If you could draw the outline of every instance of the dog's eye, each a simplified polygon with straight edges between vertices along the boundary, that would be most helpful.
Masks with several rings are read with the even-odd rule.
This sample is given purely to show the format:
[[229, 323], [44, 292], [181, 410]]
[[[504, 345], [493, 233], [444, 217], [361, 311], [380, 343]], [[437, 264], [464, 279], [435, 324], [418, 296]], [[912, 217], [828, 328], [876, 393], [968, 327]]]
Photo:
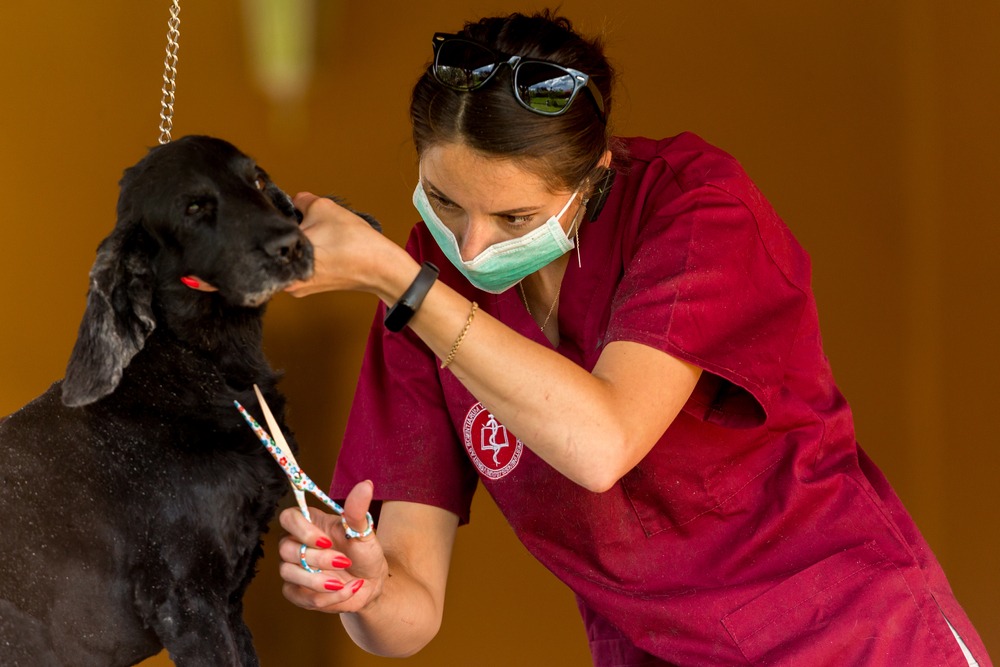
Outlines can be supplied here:
[[188, 205], [186, 212], [187, 215], [195, 215], [202, 210], [202, 206], [198, 203], [193, 203]]
[[258, 191], [262, 191], [266, 188], [266, 183], [262, 176], [257, 176], [254, 180], [254, 185]]

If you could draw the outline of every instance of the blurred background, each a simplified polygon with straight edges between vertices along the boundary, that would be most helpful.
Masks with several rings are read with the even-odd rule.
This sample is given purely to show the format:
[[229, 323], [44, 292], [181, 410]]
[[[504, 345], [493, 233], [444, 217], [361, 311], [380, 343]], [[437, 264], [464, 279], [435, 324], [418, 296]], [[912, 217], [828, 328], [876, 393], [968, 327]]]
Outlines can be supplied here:
[[[601, 35], [621, 75], [613, 119], [617, 134], [661, 137], [692, 130], [736, 156], [811, 254], [826, 348], [841, 387], [853, 407], [861, 443], [886, 473], [926, 535], [989, 649], [1000, 652], [1000, 511], [996, 496], [1000, 440], [989, 416], [998, 412], [1000, 306], [997, 253], [1000, 239], [997, 156], [1000, 152], [1000, 7], [994, 0], [942, 3], [931, 0], [752, 1], [640, 0], [625, 2], [564, 0], [559, 7], [584, 33]], [[169, 0], [52, 1], [43, 3], [4, 2], [0, 12], [5, 34], [0, 46], [0, 415], [13, 412], [62, 376], [81, 316], [94, 249], [112, 227], [120, 173], [156, 144]], [[544, 8], [531, 2], [350, 2], [346, 0], [182, 0], [174, 137], [195, 133], [221, 135], [254, 156], [285, 190], [335, 193], [381, 220], [387, 235], [401, 243], [417, 216], [409, 203], [417, 172], [406, 119], [410, 88], [428, 61], [432, 32], [457, 30], [468, 17]], [[460, 530], [442, 633], [406, 665], [590, 665], [584, 633], [571, 595], [528, 556], [484, 492], [477, 496], [471, 525]], [[304, 449], [299, 461], [315, 480], [330, 479], [375, 301], [366, 295], [336, 294], [297, 300], [281, 294], [270, 304], [265, 345], [273, 365], [284, 370], [292, 424]], [[263, 665], [383, 665], [351, 644], [336, 618], [297, 610], [279, 595], [275, 529], [246, 604]], [[74, 517], [53, 489], [52, 511]], [[163, 655], [146, 665], [170, 665]]]

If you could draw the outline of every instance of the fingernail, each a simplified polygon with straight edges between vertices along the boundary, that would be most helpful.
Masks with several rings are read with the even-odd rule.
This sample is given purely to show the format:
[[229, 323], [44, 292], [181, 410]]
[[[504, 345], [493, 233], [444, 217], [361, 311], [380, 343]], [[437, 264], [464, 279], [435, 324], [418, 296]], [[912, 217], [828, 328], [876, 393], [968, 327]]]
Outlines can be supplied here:
[[359, 579], [354, 582], [351, 587], [352, 594], [356, 594], [362, 587], [365, 583], [363, 579]]
[[349, 568], [352, 564], [351, 560], [345, 556], [337, 556], [332, 561], [332, 566], [335, 568]]
[[200, 282], [190, 276], [183, 276], [179, 279], [182, 283], [190, 288], [196, 289], [200, 287]]
[[343, 583], [337, 580], [327, 580], [324, 584], [324, 589], [331, 591], [338, 591], [345, 587]]
[[316, 544], [317, 548], [324, 549], [332, 547], [332, 541], [325, 537], [321, 537], [316, 540]]

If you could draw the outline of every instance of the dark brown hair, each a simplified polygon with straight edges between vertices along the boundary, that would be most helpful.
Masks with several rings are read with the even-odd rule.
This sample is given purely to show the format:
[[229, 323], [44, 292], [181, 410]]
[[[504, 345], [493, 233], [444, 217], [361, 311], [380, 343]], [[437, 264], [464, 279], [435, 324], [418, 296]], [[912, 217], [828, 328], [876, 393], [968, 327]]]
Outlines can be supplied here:
[[[516, 100], [512, 91], [510, 67], [502, 67], [486, 85], [474, 91], [456, 91], [441, 84], [435, 79], [430, 66], [414, 86], [410, 110], [413, 138], [419, 156], [429, 148], [444, 143], [461, 143], [485, 155], [517, 161], [521, 167], [541, 177], [553, 191], [573, 190], [599, 173], [598, 162], [612, 145], [609, 125], [603, 122], [588, 91], [581, 91], [567, 111], [560, 116], [544, 116], [525, 109]], [[459, 35], [503, 54], [539, 59], [580, 70], [589, 75], [603, 95], [606, 116], [611, 115], [614, 72], [598, 39], [587, 39], [574, 32], [571, 22], [548, 11], [528, 16], [518, 13], [466, 23]]]

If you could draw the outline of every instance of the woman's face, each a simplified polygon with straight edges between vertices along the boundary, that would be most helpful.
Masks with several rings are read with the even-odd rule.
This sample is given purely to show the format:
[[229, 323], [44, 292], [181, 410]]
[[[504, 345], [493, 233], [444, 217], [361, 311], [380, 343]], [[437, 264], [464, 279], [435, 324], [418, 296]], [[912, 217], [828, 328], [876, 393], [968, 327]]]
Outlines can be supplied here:
[[[540, 226], [563, 208], [572, 192], [552, 193], [542, 179], [513, 162], [485, 156], [462, 144], [448, 143], [436, 145], [425, 151], [420, 160], [422, 184], [433, 209], [457, 239], [463, 260], [470, 261], [490, 245], [521, 236]], [[579, 204], [574, 204], [559, 219], [565, 232], [576, 215]]]

